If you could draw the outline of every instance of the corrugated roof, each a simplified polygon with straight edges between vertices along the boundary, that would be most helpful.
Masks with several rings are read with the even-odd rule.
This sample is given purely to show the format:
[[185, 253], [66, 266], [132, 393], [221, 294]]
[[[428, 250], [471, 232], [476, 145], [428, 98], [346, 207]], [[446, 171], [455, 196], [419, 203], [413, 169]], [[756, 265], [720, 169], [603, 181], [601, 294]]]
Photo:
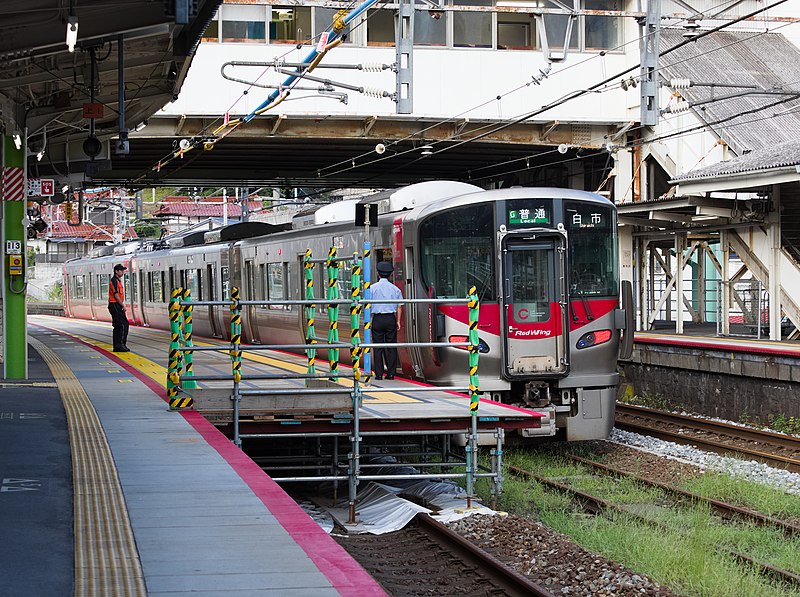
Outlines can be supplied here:
[[[85, 240], [100, 241], [112, 241], [114, 237], [113, 234], [114, 227], [111, 225], [98, 225], [81, 224], [76, 226], [72, 226], [63, 221], [53, 221], [44, 233], [39, 233], [38, 238], [81, 238]], [[132, 227], [128, 227], [123, 236], [123, 240], [133, 240], [138, 238], [138, 236]]]
[[[661, 58], [660, 65], [662, 76], [667, 79], [687, 78], [694, 82], [735, 85], [731, 87], [694, 86], [679, 91], [689, 103], [697, 102], [746, 90], [743, 86], [757, 86], [762, 89], [789, 90], [800, 90], [800, 50], [779, 33], [720, 31], [697, 40]], [[790, 96], [770, 95], [745, 95], [740, 97], [710, 102], [694, 108], [695, 114], [709, 125], [740, 157], [747, 150], [753, 151], [800, 138], [800, 99], [785, 101]], [[664, 50], [684, 40], [683, 30], [663, 29], [661, 33], [661, 46]]]
[[[204, 197], [197, 203], [192, 198], [171, 196], [165, 198], [161, 206], [153, 212], [154, 217], [173, 216], [196, 217], [223, 217], [224, 206], [222, 197]], [[241, 215], [241, 205], [233, 202], [228, 197], [227, 212], [228, 217], [237, 218]], [[262, 200], [248, 200], [248, 206], [251, 211], [257, 211], [262, 209]]]
[[771, 145], [728, 161], [720, 162], [716, 164], [689, 172], [675, 178], [671, 182], [676, 183], [752, 172], [772, 170], [800, 165], [800, 138], [775, 145]]

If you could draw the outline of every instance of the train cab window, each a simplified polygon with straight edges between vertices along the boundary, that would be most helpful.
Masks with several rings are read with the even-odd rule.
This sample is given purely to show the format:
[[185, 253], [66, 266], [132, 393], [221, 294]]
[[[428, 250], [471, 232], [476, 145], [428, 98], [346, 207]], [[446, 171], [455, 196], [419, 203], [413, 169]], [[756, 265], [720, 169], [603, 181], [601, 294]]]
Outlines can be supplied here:
[[432, 296], [440, 298], [458, 298], [465, 297], [470, 286], [475, 286], [480, 300], [496, 301], [494, 253], [494, 223], [492, 205], [487, 203], [460, 207], [430, 217], [420, 226], [420, 247], [422, 278]]
[[[282, 263], [267, 264], [266, 277], [267, 298], [271, 301], [287, 299], [285, 282], [286, 278], [286, 264]], [[275, 310], [289, 310], [291, 306], [278, 304], [270, 304], [269, 308]]]
[[618, 292], [618, 268], [616, 255], [617, 239], [617, 228], [614, 212], [611, 206], [593, 203], [565, 202], [565, 222], [569, 235], [569, 251], [568, 255], [570, 272], [569, 288], [572, 296], [615, 296]]
[[551, 286], [552, 282], [550, 274], [551, 269], [548, 264], [548, 252], [538, 249], [517, 249], [509, 252], [512, 261], [509, 265], [509, 270], [513, 273], [511, 295], [515, 309], [523, 309], [527, 310], [526, 323], [546, 322], [550, 319]]

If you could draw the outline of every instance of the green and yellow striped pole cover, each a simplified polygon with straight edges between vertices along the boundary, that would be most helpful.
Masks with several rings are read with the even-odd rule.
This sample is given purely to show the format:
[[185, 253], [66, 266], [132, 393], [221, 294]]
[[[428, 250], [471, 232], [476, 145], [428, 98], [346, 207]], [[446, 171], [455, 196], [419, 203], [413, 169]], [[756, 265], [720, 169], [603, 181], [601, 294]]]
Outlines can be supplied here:
[[473, 285], [469, 290], [468, 304], [469, 312], [469, 376], [470, 402], [470, 412], [477, 415], [479, 403], [479, 386], [478, 371], [479, 349], [479, 338], [477, 329], [479, 316], [479, 301], [476, 293], [476, 289]]
[[[339, 263], [337, 259], [337, 251], [335, 247], [331, 247], [328, 254], [327, 263], [328, 276], [329, 280], [328, 285], [328, 300], [339, 300], [339, 288], [338, 284], [339, 270]], [[333, 344], [338, 343], [339, 339], [338, 328], [339, 304], [331, 303], [328, 307], [329, 326], [328, 343]], [[338, 371], [339, 349], [328, 349], [330, 372], [330, 379], [334, 381], [338, 380]]]
[[241, 346], [241, 316], [240, 293], [238, 286], [231, 289], [231, 303], [230, 307], [231, 315], [231, 346], [230, 353], [232, 365], [232, 373], [236, 384], [241, 382], [242, 355]]
[[[182, 305], [183, 318], [183, 344], [185, 348], [189, 348], [193, 347], [192, 335], [193, 331], [193, 325], [192, 321], [193, 315], [193, 307], [191, 303], [191, 290], [187, 287], [183, 292], [183, 301], [188, 304]], [[184, 380], [182, 383], [182, 389], [197, 389], [197, 382], [192, 379], [185, 378], [193, 378], [193, 353], [190, 349], [184, 352], [185, 371]]]
[[351, 278], [351, 304], [350, 308], [351, 324], [351, 357], [354, 376], [356, 380], [360, 380], [360, 368], [361, 356], [360, 319], [361, 307], [359, 303], [361, 288], [361, 261], [358, 253], [353, 253], [353, 264]]
[[[305, 296], [306, 300], [314, 300], [313, 281], [314, 264], [312, 261], [312, 252], [310, 248], [305, 251], [304, 261], [306, 290]], [[314, 323], [316, 304], [308, 304], [305, 309], [307, 322], [306, 343], [311, 345], [316, 344]], [[307, 375], [316, 375], [315, 363], [316, 351], [314, 348], [306, 350], [307, 358]]]

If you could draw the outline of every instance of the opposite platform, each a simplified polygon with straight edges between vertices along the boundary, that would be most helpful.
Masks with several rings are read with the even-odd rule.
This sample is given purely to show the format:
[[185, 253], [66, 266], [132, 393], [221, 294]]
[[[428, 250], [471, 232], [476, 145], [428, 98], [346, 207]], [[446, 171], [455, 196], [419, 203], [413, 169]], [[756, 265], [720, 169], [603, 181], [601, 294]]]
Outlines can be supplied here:
[[[10, 586], [0, 587], [0, 594], [32, 594], [26, 580], [61, 570], [58, 583], [36, 595], [63, 595], [72, 592], [65, 589], [64, 559], [74, 559], [75, 595], [149, 594], [160, 595], [384, 595], [378, 584], [283, 492], [261, 469], [196, 412], [168, 412], [161, 387], [110, 353], [92, 348], [71, 337], [31, 327], [31, 343], [52, 369], [65, 409], [72, 451], [74, 507], [74, 553], [65, 537], [70, 523], [60, 520], [60, 525], [49, 519], [25, 520], [22, 504], [16, 505], [19, 518], [8, 524], [8, 500], [0, 501], [5, 527], [38, 528], [43, 536], [61, 537], [55, 551], [42, 547], [49, 565], [43, 570], [41, 558], [15, 558], [12, 550], [3, 550], [4, 568], [15, 571], [16, 591]], [[55, 438], [57, 447], [65, 438], [63, 411], [61, 432], [55, 423], [27, 429], [28, 453], [34, 461], [47, 458], [48, 438]], [[14, 471], [14, 447], [3, 442], [0, 462], [5, 478], [22, 479], [33, 476]], [[69, 500], [68, 479], [61, 479], [54, 500], [57, 505]], [[35, 389], [32, 401], [49, 391], [52, 408], [54, 387]], [[12, 395], [7, 388], [0, 391], [3, 405], [12, 404]], [[26, 405], [15, 404], [8, 412], [21, 413]], [[19, 491], [5, 494], [17, 498], [31, 492]]]

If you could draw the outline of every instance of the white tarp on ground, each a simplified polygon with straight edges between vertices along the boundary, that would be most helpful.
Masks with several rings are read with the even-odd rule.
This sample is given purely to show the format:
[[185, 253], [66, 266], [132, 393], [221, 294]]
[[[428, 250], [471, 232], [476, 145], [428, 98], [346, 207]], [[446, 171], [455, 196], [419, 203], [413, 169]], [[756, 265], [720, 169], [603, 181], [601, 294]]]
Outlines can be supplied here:
[[[496, 513], [473, 498], [468, 509], [465, 489], [450, 480], [412, 479], [392, 480], [392, 485], [381, 483], [371, 482], [359, 490], [357, 500], [357, 524], [348, 524], [349, 508], [347, 498], [338, 501], [335, 507], [330, 507], [324, 498], [312, 498], [315, 504], [329, 513], [338, 524], [347, 529], [350, 534], [381, 534], [399, 530], [406, 526], [418, 512], [425, 512], [441, 522], [450, 522], [476, 513], [487, 514]], [[386, 474], [412, 474], [417, 471], [411, 467], [387, 470]], [[428, 508], [418, 504], [423, 502]], [[381, 474], [377, 470], [372, 474]]]

